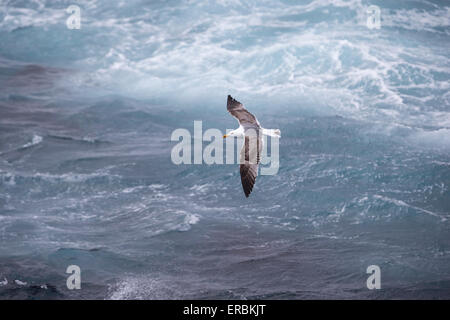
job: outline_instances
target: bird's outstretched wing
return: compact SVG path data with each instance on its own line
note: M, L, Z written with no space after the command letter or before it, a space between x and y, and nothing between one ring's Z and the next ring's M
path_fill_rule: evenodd
M260 127L259 123L255 116L247 110L246 110L242 104L233 98L229 95L228 94L227 105L227 111L231 113L231 115L237 119L240 125L244 127L253 126Z
M240 154L240 172L243 189L245 196L248 197L252 191L258 172L258 167L260 160L260 155L262 148L262 140L258 133L257 135L246 135Z

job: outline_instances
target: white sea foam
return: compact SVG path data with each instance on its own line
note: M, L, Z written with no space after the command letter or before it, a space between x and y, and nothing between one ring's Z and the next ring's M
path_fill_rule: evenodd
M386 202L392 203L398 206L406 207L414 209L420 213L424 213L431 216L439 218L443 221L447 221L447 218L441 215L428 210L424 209L411 205L410 205L405 202L401 200L390 198L385 196L377 195L372 196L376 199L378 199L382 200Z
M113 300L133 300L156 299L172 299L177 297L178 295L174 289L175 283L158 278L151 275L146 276L127 276L114 285L110 287L111 294L110 292L108 299Z
M22 282L24 281L18 280L17 279L14 281L17 285L22 286L26 286L27 284L27 282Z
M303 100L309 109L313 106L327 112L343 114L350 117L419 125L413 114L422 109L423 119L428 125L440 125L444 118L436 118L428 106L431 100L448 92L449 83L445 77L450 71L445 49L425 46L420 43L400 46L398 40L379 36L392 27L421 32L447 33L450 17L450 8L427 3L428 9L381 7L382 27L380 31L369 31L365 25L367 17L367 2L359 0L326 0L303 2L275 2L267 0L258 2L252 1L180 2L173 6L160 6L155 11L152 3L132 16L125 15L119 16L110 10L104 10L106 1L78 1L83 10L83 23L103 34L107 28L110 49L102 55L98 54L81 57L76 64L80 66L89 66L90 71L80 85L90 84L136 96L175 100L186 105L205 98L212 103L218 103L225 87L245 97L252 97L276 106ZM0 11L7 15L0 27L7 30L27 26L42 27L63 19L64 11L43 0L37 0L32 8L0 6ZM190 12L180 19L176 12ZM122 2L122 7L134 5ZM173 94L173 88L178 88L177 95ZM259 32L263 28L269 36ZM435 72L445 76L436 77ZM350 14L341 15L342 10Z
M198 223L200 220L200 216L196 214L187 214L185 218L185 223L189 225L193 225Z
M33 174L32 178L39 178L53 183L60 182L75 183L84 182L90 179L104 177L110 179L119 178L121 177L117 175L111 174L106 170L101 170L91 173L73 173L71 172L62 174L38 173Z
M31 141L23 145L22 148L27 148L40 144L43 140L42 136L36 135L37 134L33 135L33 136Z

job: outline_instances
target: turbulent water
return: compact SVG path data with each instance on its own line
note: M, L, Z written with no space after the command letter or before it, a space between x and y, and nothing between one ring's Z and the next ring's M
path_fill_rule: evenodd
M37 1L1 0L0 13L0 299L38 299L331 299L450 298L450 1L279 0L157 1L129 0ZM171 160L171 133L179 127L193 131L193 120L203 120L203 128L232 129L237 125L225 108L228 93L245 104L265 128L281 128L279 174L259 177L249 199L243 194L237 165L174 165ZM381 271L381 290L368 290L366 268L377 264ZM81 8L81 29L68 29L66 8L74 3ZM68 265L81 267L81 290L67 290ZM381 28L371 30L367 25L369 5L380 6Z

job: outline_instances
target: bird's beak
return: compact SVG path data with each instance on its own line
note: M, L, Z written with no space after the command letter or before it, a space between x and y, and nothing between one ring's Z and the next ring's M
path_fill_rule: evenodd
M225 138L229 135L226 134L222 136L224 137L222 138Z

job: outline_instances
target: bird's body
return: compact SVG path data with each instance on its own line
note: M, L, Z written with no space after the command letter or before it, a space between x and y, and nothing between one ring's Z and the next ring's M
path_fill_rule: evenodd
M245 196L248 197L252 191L258 172L258 168L260 161L260 157L263 147L262 135L269 135L273 137L280 137L280 130L276 129L268 129L262 128L259 122L254 115L247 111L242 104L228 95L227 106L227 111L239 121L239 128L228 133L224 138L228 136L236 136L244 138L244 143L240 153L240 170L241 180Z

